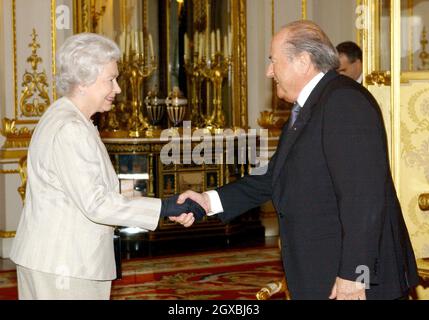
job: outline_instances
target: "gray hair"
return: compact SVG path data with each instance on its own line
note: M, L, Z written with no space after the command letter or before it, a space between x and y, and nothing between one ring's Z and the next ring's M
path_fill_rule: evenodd
M303 52L309 53L312 63L318 70L326 73L330 70L339 68L339 60L337 51L327 36L319 26L312 21L304 20L300 20L289 23L281 29L287 32L284 43L284 48L286 55L290 58L292 58Z
M111 61L118 61L121 55L120 50L116 43L110 39L100 35L92 33L82 33L71 36L67 39L60 48L57 54L56 60L57 66L56 84L59 93L63 95L70 94L77 85L89 85L95 82L99 74L101 73L104 66Z

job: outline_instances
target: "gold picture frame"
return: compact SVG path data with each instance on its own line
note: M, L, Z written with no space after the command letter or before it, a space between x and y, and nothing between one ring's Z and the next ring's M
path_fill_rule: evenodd
M232 106L231 123L234 128L248 128L247 86L247 19L246 15L247 5L247 0L235 0L230 2L232 42ZM97 24L100 13L94 10L95 0L73 0L74 26L74 33L87 32L97 32L94 28ZM209 5L211 0L196 0L195 5L201 5L201 1ZM168 9L165 14L169 14ZM163 63L169 63L167 60ZM146 20L144 24L148 23Z

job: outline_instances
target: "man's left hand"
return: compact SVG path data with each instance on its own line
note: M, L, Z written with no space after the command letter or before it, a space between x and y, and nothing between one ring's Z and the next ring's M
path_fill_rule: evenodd
M337 277L330 296L329 295L329 299L344 300L366 300L365 286L363 283L346 280L341 278Z

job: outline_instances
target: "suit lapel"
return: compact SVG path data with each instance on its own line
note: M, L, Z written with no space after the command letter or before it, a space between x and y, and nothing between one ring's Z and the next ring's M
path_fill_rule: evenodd
M317 104L327 84L338 75L335 71L329 71L319 82L313 90L302 108L302 109L298 116L294 125L291 129L287 130L289 120L284 126L277 151L278 153L277 159L274 165L273 177L273 184L275 183L279 176L280 171L283 167L289 153L295 143L304 130L308 122L311 118L312 112Z

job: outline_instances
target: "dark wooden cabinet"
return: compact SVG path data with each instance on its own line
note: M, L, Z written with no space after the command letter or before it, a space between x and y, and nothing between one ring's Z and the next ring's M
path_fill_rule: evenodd
M173 158L173 150L167 145L170 141L163 141L159 138L142 138L140 139L103 139L119 178L121 193L129 197L136 197L143 196L164 198L191 189L198 192L204 192L233 181L247 173L249 166L242 157L234 156L231 164L231 156L227 155L226 146L204 150L210 156L200 157L193 152L198 161L186 157L191 155L189 150L196 150L201 142L179 140L180 150L174 149L177 157ZM171 221L167 218L160 220L158 227L155 231L142 232L137 229L118 228L121 239L122 254L127 256L152 255L178 251L191 247L195 249L203 249L207 247L226 246L232 242L244 241L248 239L264 241L264 228L261 223L258 209L255 209L226 224L221 222L217 216L206 217L189 228L184 227ZM177 163L168 163L165 159L177 159ZM188 149L184 153L185 142ZM234 153L238 152L235 145Z

